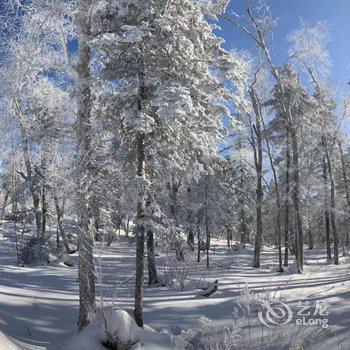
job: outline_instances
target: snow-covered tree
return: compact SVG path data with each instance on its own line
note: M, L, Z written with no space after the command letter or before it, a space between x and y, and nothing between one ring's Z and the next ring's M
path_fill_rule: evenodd
M213 34L216 25L208 23L208 16L215 20L217 15L225 9L226 2L179 1L175 3L155 0L150 2L134 1L115 3L111 2L97 6L93 15L92 36L91 47L100 54L100 94L106 96L111 103L105 116L112 119L123 150L135 158L135 170L134 183L138 198L135 233L137 237L135 316L138 324L143 325L142 307L143 293L143 264L145 235L152 230L152 212L155 207L151 176L157 170L153 168L161 163L167 166L169 179L173 170L190 167L193 175L205 173L204 163L206 155L215 152L225 130L222 123L222 117L229 112L224 105L230 94L222 82L223 79L236 80L236 62L229 53L221 48L222 40Z

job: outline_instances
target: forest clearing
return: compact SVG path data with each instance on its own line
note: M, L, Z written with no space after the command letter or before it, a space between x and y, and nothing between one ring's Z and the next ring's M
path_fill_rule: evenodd
M212 320L215 328L220 329L232 324L235 319L233 312L245 299L245 293L258 294L263 298L281 300L289 306L293 311L298 312L298 303L310 303L314 309L314 303L321 300L327 305L327 319L331 331L313 343L314 349L325 349L331 346L337 349L347 349L349 345L349 318L350 306L348 302L350 282L349 277L349 258L341 258L342 266L331 266L325 259L325 250L320 247L314 251L307 251L305 271L303 275L295 273L295 264L283 274L276 272L277 251L269 247L262 251L262 258L264 262L259 270L250 267L253 253L252 245L242 250L228 250L223 240L214 240L211 253L212 269L206 270L205 262L199 263L195 262L185 268L183 274L187 276L184 291L177 280L172 286L158 286L145 289L144 309L147 325L159 332L181 334L182 330L195 329L199 327L199 319L204 316ZM78 311L77 254L72 255L71 260L74 266L70 267L58 260L47 265L17 268L14 244L2 230L1 273L0 301L2 330L15 340L20 349L104 349L103 345L98 348L96 338L77 337L76 326ZM101 279L96 298L117 309L122 309L132 314L133 308L133 278L131 274L134 265L135 247L135 240L121 235L110 247L104 247L98 255L98 274ZM293 334L295 343L299 339L298 326L294 324L288 328L283 325L272 331L265 329L265 334L260 333L265 326L258 321L257 310L252 310L252 332L254 341L250 348L261 348L265 336L265 348L274 348L278 338L287 334ZM219 278L219 292L208 299L199 294L202 286L212 282ZM165 340L161 338L148 344L148 349L174 348L170 338ZM169 270L169 265L160 256L159 267ZM305 338L320 327L307 327ZM241 347L249 349L248 334ZM248 327L248 321L243 319L241 328ZM288 348L288 341L282 346L280 341L278 348ZM254 305L254 297L249 295L248 299Z

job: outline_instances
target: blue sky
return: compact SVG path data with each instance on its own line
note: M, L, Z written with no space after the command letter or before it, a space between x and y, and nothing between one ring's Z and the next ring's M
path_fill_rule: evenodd
M326 21L328 22L332 39L328 47L333 65L330 79L342 89L348 88L346 84L350 79L350 0L265 0L271 9L273 16L280 19L274 33L274 57L277 64L282 63L287 57L288 44L287 37L289 33L299 27L301 18L307 21L310 25L314 25L319 21ZM226 23L222 22L221 24L222 32L219 34L225 38L227 48L245 49L252 50L253 46L250 39L242 33ZM244 13L246 5L246 0L231 0L229 10L234 11L240 14Z
M350 79L350 0L266 0L272 11L273 16L279 18L279 22L274 34L275 59L278 64L286 60L288 47L287 34L299 27L301 18L307 20L311 25L315 24L319 21L326 21L329 23L332 40L329 45L329 50L333 64L332 73L332 80L338 84L341 88L345 88L347 83ZM253 48L251 41L242 33L234 29L226 23L221 23L222 31L220 34L226 39L228 48L249 49ZM240 14L244 13L247 0L231 0L228 11L233 10ZM0 14L2 13L4 2L0 0ZM254 3L258 0L250 0Z

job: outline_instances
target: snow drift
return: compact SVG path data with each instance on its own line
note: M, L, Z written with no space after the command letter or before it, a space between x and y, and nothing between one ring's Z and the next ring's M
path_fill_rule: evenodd
M0 331L0 349L7 350L20 350L5 334Z
M105 350L109 348L104 345L111 339L119 344L118 349L133 350L154 350L177 349L181 350L190 349L189 345L183 340L181 336L174 336L164 333L159 333L152 328L145 325L143 329L137 326L133 318L125 310L115 310L111 309L102 311L91 321L89 325L73 338L60 344L51 345L48 349L55 350Z

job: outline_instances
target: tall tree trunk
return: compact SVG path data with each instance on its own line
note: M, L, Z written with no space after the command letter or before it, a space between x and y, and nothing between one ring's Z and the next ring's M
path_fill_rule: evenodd
M40 171L37 171L37 175L41 176L40 177L42 187L40 188L41 192L41 220L42 218L41 227L41 236L44 241L45 237L46 227L47 215L47 211L46 190L46 175L47 159L48 152L47 145L44 145L43 152L42 150L43 154Z
M36 228L36 230L38 237L42 237L42 214L40 208L40 198L37 194L35 190L34 191L30 191L32 192L33 206L35 218Z
M12 142L12 146L11 167L11 183L10 188L11 194L12 210L13 226L13 230L15 234L15 245L17 257L17 261L19 266L23 266L23 260L21 255L22 255L19 249L17 231L16 223L17 219L18 206L17 191L17 175L15 169L16 169L15 150L14 146L14 142Z
M256 236L255 240L254 257L253 266L256 268L260 268L260 259L262 240L262 228L263 230L262 221L262 201L263 197L262 182L262 177L261 172L262 171L258 170L259 175L258 176L257 188L256 193L257 193L256 214L256 221L257 219L256 228Z
M229 225L226 226L226 230L227 246L228 250L232 250L231 249L232 233Z
M208 270L210 267L210 244L211 239L209 226L208 215L208 180L206 180L205 189L205 222L206 242L206 266Z
M289 223L289 233L290 231L289 242L290 254L296 256L297 252L296 254L295 238L296 224L295 220L290 220ZM291 210L290 213L291 214L292 214Z
M45 237L46 227L47 211L46 194L45 182L43 183L42 194L42 223L41 225L42 235L43 239Z
M188 229L187 241L188 247L192 252L195 248L195 237L193 232L193 228L191 224L190 225Z
M169 191L170 201L170 212L174 222L174 226L172 230L171 236L173 241L176 256L177 260L184 262L185 258L182 245L181 237L178 230L178 226L177 205L177 197L181 182L177 181L172 174L171 179L167 184L167 187Z
M101 231L100 233L101 225L101 220L100 205L99 196L96 188L94 188L93 191L92 208L94 227L94 237L95 241L101 241Z
M138 200L135 230L136 242L136 268L135 291L135 296L134 315L136 323L139 327L143 328L144 323L143 314L144 275L144 259L145 255L144 248L146 230L144 222L146 221L150 222L150 194L146 192L149 189L141 189ZM146 182L146 165L145 142L145 134L141 131L137 131L137 178L144 183ZM137 110L138 118L141 118L141 114L143 109L143 105L147 97L144 72L144 64L142 54L142 47L140 47L141 56L139 63L139 73L138 77L139 83L137 99Z
M324 214L325 222L326 240L327 260L329 261L332 259L331 252L330 227L330 216L328 208L328 181L327 170L326 155L324 154L322 162L323 177L324 187L323 185L324 191ZM322 146L325 153L325 147L326 147L324 138L322 138Z
M284 262L284 266L288 267L288 263L289 249L290 244L289 240L290 234L290 227L289 212L290 208L289 204L290 188L290 172L291 164L290 145L290 141L289 130L287 127L286 134L286 158L285 181L285 192L284 215L284 241L285 245Z
M29 149L28 141L26 137L26 134L23 127L21 127L22 131L22 147L24 156L27 175L25 175L21 172L18 172L21 176L28 184L29 189L32 199L33 203L34 217L35 215L36 232L38 237L42 237L42 213L40 209L40 187L38 183L38 179L34 178L32 167L30 162Z
M331 222L333 235L334 245L334 261L335 265L339 265L339 244L338 233L337 229L335 211L336 211L335 194L335 183L333 173L332 161L330 153L328 147L326 140L325 142L325 150L326 154L327 166L329 177L331 188Z
M135 300L134 315L136 323L139 327L143 327L144 322L143 319L143 304L144 282L144 252L145 230L144 226L141 222L145 217L146 205L144 201L144 194L140 192L139 199L137 205L137 212L135 229L136 241L136 269L135 292ZM137 168L137 176L141 179L145 179L145 160L144 139L144 135L139 132L137 139L137 153L138 161ZM141 102L138 103L141 105ZM141 107L138 108L141 110Z
M314 248L314 242L313 233L311 228L310 227L308 231L309 243L309 250L313 250Z
M242 162L240 163L241 167L239 172L240 174L239 185L238 183L239 189L238 203L239 209L239 217L240 237L240 243L244 244L248 243L249 239L248 224L247 226L246 214L244 206L244 170ZM238 141L238 147L239 151L240 151L242 147L240 135Z
M187 240L188 248L192 251L194 251L195 247L195 238L193 230L192 220L192 216L193 214L191 208L188 208L188 217L187 215L188 227ZM188 188L187 191L188 195L191 191L191 188Z
M200 216L198 212L197 214L197 262L200 262L201 260L201 237L200 220Z
M276 195L276 221L277 241L278 249L279 265L278 272L283 272L284 270L282 264L283 266L282 257L282 243L281 220L281 204L279 188L277 173L273 160L271 151L270 146L269 140L267 136L265 122L264 123L264 118L261 118L263 129L264 131L267 148L270 164L273 174L274 184Z
M56 233L56 245L57 251L60 247L60 234L59 229L57 226Z
M296 252L298 273L302 273L304 264L303 239L302 223L300 211L300 189L299 168L299 164L298 143L297 139L296 130L292 127L290 127L290 132L292 144L292 149L293 171L293 192L292 190L293 200L294 212L296 224L296 230L295 234L296 240Z
M210 267L210 232L208 224L208 221L206 217L206 220L206 253L206 266L208 270Z
M42 233L42 225L41 212L39 207L40 203L40 189L39 182L34 173L32 166L30 154L30 148L26 129L23 124L24 117L21 109L19 101L15 98L14 104L19 121L21 134L21 144L26 171L26 175L22 172L18 172L23 179L27 182L28 186L32 199L36 225L36 232L38 237L40 237Z
M58 232L62 239L63 244L68 254L73 254L78 251L78 246L76 249L72 249L69 244L64 227L64 221L63 223L64 213L64 208L63 210L64 205L60 206L58 197L55 194L53 197L56 211L57 223L58 228Z
M147 235L147 253L148 269L149 281L149 285L155 284L159 282L157 274L154 244L154 234L152 230L148 230Z
M80 91L79 95L76 130L77 134L78 154L78 169L77 173L79 177L78 184L78 209L79 223L78 227L79 245L79 267L78 271L79 283L79 312L78 329L81 330L89 324L90 314L95 312L96 307L95 300L95 270L93 254L94 240L94 224L92 206L93 191L92 184L94 171L93 170L91 116L92 100L90 86L90 49L87 42L90 32L90 25L88 16L90 1L85 0L78 0L79 12L77 16L77 21L79 36L79 65L77 69L77 78Z
M250 241L249 236L248 226L246 220L246 214L245 212L243 200L239 200L239 211L240 219L239 217L240 222L240 226L239 224L241 234L240 235L240 243L244 244L249 242ZM244 181L242 177L241 180L242 183Z
M346 195L346 199L348 208L348 215L350 215L350 195L348 179L346 168L345 158L344 155L341 142L339 141L338 140L339 151L340 149L341 160L342 170L342 174L344 185ZM345 245L345 246L349 251L350 239L350 234L348 229L346 232Z
M126 229L125 234L127 238L129 236L130 224L130 218L129 214L127 214L126 221Z
M262 218L263 187L262 185L263 177L263 159L262 146L261 123L262 117L257 94L253 86L251 86L249 91L255 114L256 123L252 126L256 137L256 149L254 146L255 160L255 165L257 176L256 199L256 232L254 254L253 267L260 268L260 259L262 240L262 233L263 229ZM254 140L251 141L254 143Z

